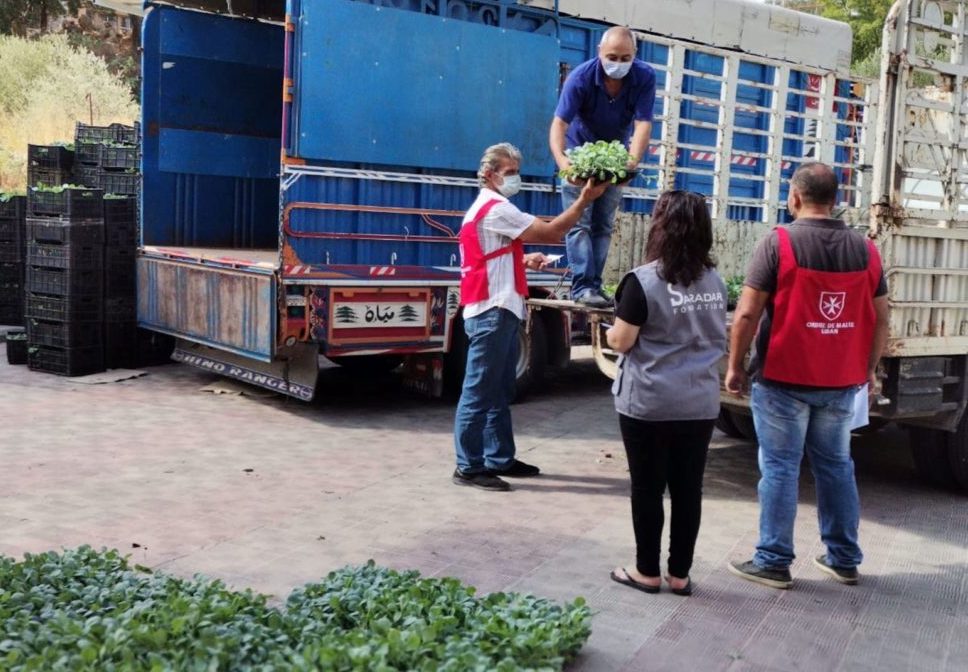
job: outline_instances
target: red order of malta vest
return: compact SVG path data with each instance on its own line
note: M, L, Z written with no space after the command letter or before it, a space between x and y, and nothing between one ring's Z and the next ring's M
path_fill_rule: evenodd
M816 271L797 266L788 231L778 227L779 267L770 335L763 375L768 380L817 387L846 387L866 382L868 361L875 328L874 294L880 282L881 266L880 257L872 242L868 240L869 260L866 270L847 272Z
M468 305L489 299L489 287L487 271L487 261L506 254L512 254L514 270L515 291L519 294L526 297L528 292L524 261L524 247L521 239L516 239L510 244L484 255L480 242L479 226L490 210L501 201L493 199L484 204L478 211L473 219L464 223L459 233L461 264L460 305Z

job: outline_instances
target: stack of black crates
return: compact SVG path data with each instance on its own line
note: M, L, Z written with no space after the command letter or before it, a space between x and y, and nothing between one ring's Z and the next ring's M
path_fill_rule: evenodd
M14 195L0 201L0 325L23 325L25 268L24 264L25 254L25 232L26 196Z
M78 122L75 131L75 153L74 178L77 183L94 188L102 189L105 194L138 196L140 190L140 180L139 125L129 126L118 124L106 126L91 126Z
M32 186L28 189L26 229L26 297L25 308L28 348L28 365L31 369L71 376L86 375L104 370L104 310L103 289L105 229L103 215L103 194L100 190L67 188L55 191Z
M136 252L138 240L137 224L140 183L139 125L129 126L118 124L96 127L77 122L75 134L75 155L74 174L76 182L103 190L104 196L105 245L104 250L104 286L105 320L104 326L105 364L108 368L138 366L138 333L136 320Z

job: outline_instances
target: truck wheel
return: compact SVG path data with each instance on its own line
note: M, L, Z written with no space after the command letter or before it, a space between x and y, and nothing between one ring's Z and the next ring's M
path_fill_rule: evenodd
M731 424L733 425L738 433L738 437L746 440L755 442L757 439L754 422L752 416L741 412L727 410Z
M519 350L516 371L515 401L522 399L531 390L540 385L545 376L548 358L548 348L547 333L543 318L537 315L531 315L531 332L529 337L524 323L520 326L518 335L519 343Z
M963 491L968 492L968 410L962 416L955 433L947 435L948 449L948 458L953 479Z
M927 483L945 488L951 488L955 483L955 478L949 463L948 438L943 430L918 427L910 427L909 432L909 439L915 468L921 478Z
M732 415L730 411L722 407L715 422L715 427L730 438L740 439L745 438L739 431L732 421Z

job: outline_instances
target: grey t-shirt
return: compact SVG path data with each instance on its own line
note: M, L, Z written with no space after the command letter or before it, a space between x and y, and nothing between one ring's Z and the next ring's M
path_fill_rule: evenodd
M822 271L844 272L864 270L868 265L869 250L865 238L859 233L848 228L843 221L836 219L802 218L787 226L797 264L805 268ZM775 293L779 266L778 236L774 230L757 244L749 264L744 284L758 290L771 293ZM774 310L772 296L761 320L750 364L750 375L757 380L762 380L761 372L767 353ZM887 284L883 272L875 296L884 296L887 292ZM774 385L793 387L805 387L770 381Z

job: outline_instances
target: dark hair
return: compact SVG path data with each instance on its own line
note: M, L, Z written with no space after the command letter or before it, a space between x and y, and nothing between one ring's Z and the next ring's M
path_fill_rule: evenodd
M813 205L835 205L839 186L836 175L830 167L820 162L809 162L801 165L794 173L790 180L791 185L797 189L803 202Z
M661 194L654 207L651 226L646 243L646 262L659 261L659 276L669 283L687 286L696 281L706 269L715 267L715 263L710 255L712 244L712 223L703 195L677 190Z

